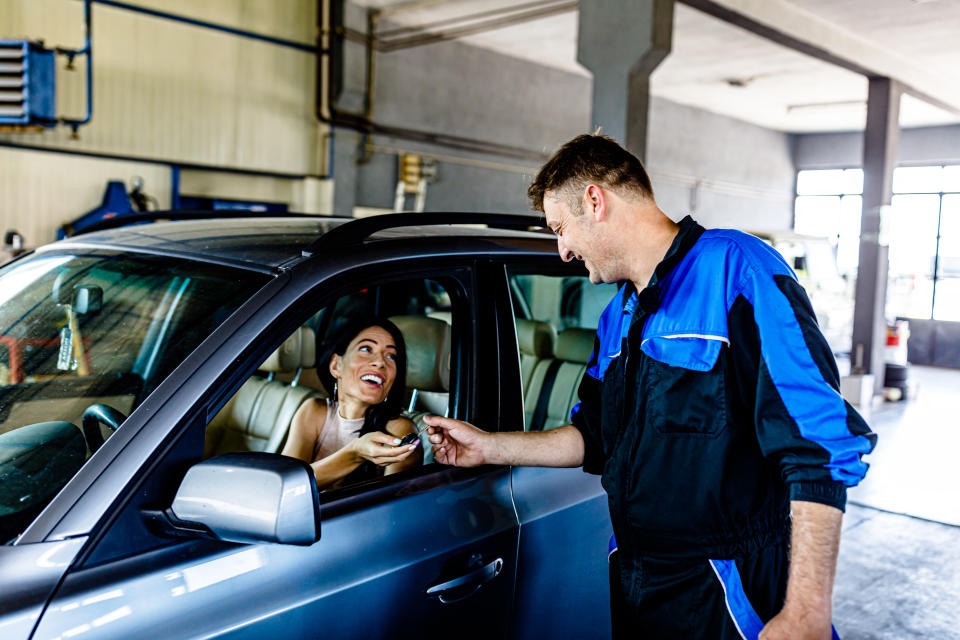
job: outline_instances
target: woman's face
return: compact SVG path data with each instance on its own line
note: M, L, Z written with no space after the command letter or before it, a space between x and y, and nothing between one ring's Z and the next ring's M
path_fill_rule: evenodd
M336 354L331 358L330 370L338 384L338 397L342 401L346 396L368 405L379 404L385 400L397 376L397 347L390 333L381 327L374 326L365 329L355 336L342 356Z

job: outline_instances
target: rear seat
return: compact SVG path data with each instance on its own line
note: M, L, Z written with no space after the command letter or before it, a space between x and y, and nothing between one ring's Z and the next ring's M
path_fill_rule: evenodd
M403 333L407 354L407 369L406 386L411 395L411 406L404 414L414 422L421 435L421 442L424 448L424 465L434 461L431 444L428 439L423 418L427 415L448 415L451 340L450 325L441 319L410 315L389 318Z
M554 349L557 336L556 331L552 325L547 322L516 318L516 330L521 362L520 363L523 393L525 398L536 366L541 360L554 358Z
M297 410L308 398L325 396L311 388L258 377L250 377L211 421L207 427L204 456L209 457L231 452L258 451L277 453L281 450L294 415ZM313 329L302 327L292 335L257 369L270 373L284 373L299 372L302 368L314 366L316 357L315 339Z
M595 332L588 329L570 328L561 332L557 337L555 351L555 358L542 360L538 362L533 372L528 389L524 396L525 430L531 431L552 429L570 422L570 412L577 400L577 391L593 348Z

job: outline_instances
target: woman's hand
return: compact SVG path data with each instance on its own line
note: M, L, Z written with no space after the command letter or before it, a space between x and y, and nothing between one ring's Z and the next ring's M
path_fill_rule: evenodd
M399 447L400 438L381 432L370 432L355 440L348 446L358 462L366 460L382 467L406 460L419 445L419 440L410 445Z

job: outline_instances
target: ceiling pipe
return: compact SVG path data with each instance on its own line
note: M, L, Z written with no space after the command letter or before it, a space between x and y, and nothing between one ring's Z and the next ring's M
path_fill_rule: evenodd
M364 113L354 113L337 109L335 102L341 80L337 73L342 74L342 52L345 40L351 39L342 19L344 0L318 0L317 56L316 116L321 122L337 127L342 127L357 131L366 136L376 134L453 149L541 163L547 159L547 154L531 149L438 132L426 131L377 123L373 118L374 63L368 58L365 82ZM376 49L376 37L369 32L363 37L368 56L372 57ZM375 19L368 21L368 29L372 29L376 23Z

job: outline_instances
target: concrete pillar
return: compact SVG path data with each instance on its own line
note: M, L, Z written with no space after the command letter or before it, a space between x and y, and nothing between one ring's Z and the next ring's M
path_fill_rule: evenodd
M890 204L892 196L892 174L896 165L899 146L899 110L901 90L899 83L888 78L874 77L869 79L867 121L864 135L863 156L864 177L859 261L855 300L852 359L853 373L870 373L874 375L876 392L882 388L884 369L886 287L888 276L888 247L880 241L881 215Z
M643 161L645 157L649 106L649 76L670 51L672 37L674 0L606 0L579 2L578 61L592 72L594 78L592 112L592 125L601 126L604 133L618 140Z

